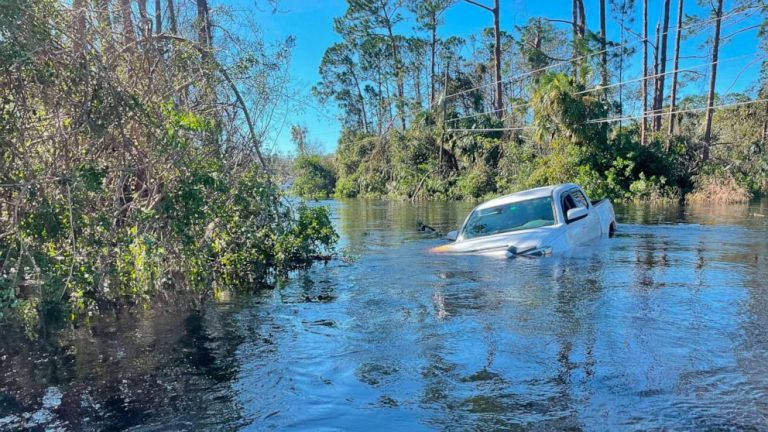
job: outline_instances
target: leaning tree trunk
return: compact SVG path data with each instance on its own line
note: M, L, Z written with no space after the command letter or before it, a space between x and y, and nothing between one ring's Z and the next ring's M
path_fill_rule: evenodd
M162 33L162 13L161 8L162 10L161 0L155 0L155 5L154 3L155 11L155 33L158 34Z
M403 66L400 56L400 52L398 44L393 31L393 24L385 7L381 9L383 12L390 44L395 72L397 96L396 105L396 109L401 122L402 129L406 130L405 102L405 98Z
M201 46L207 50L201 54L205 60L209 54L208 51L212 46L212 36L209 5L207 0L196 0L198 27L198 41Z
M677 85L678 70L681 39L682 20L683 6L684 0L678 0L678 10L676 35L674 56L672 82L670 96L670 111L668 129L668 135L672 135L675 131L675 127L676 115L675 111L676 107ZM669 140L667 146L667 151L669 151Z
M93 5L95 12L96 20L98 24L98 38L100 39L104 57L106 64L114 60L113 56L114 50L113 28L110 16L110 0L95 0Z
M362 93L359 81L353 67L348 65L348 72L353 79L355 83L355 87L357 90L358 99L360 104L360 108L362 117L362 126L365 133L369 133L368 121L366 109L365 104L365 99Z
M211 148L218 150L219 139L219 128L221 124L220 113L216 105L217 99L216 95L214 74L216 70L216 65L212 50L213 45L209 6L207 0L196 0L197 11L198 39L198 44L200 47L201 68L203 77L201 96L200 100L214 113L211 115L214 125L213 131L208 133L206 141Z
M167 0L167 9L169 25L170 32L175 35L178 34L176 15L173 0Z
M131 44L135 41L135 36L133 24L132 19L132 12L130 2L130 0L120 0L120 18L122 22L123 32L123 41L126 45Z
M149 19L147 11L147 0L137 0L138 7L139 13L139 28L142 38L145 38L151 35L151 22Z
M209 75L212 73L210 58L211 54L212 42L208 1L206 0L196 0L197 11L198 43L201 48L200 52L201 60L208 87L212 87L212 80ZM208 88L205 92L212 92L212 88Z
M416 65L415 69L413 71L413 77L414 93L415 99L419 107L423 106L422 105L422 90L421 88L422 84L421 79L421 75L422 71L420 65Z
M654 113L656 112L655 87L658 78L659 70L659 53L660 29L660 25L661 24L657 23L656 30L656 35L655 44L653 48L653 71L654 93L651 106L651 112ZM654 119L657 117L653 116L652 118Z
M541 19L537 19L536 36L534 43L535 52L541 52L542 48L542 32ZM538 83L544 71L540 69L534 71L533 79L535 83ZM519 84L518 94L522 93L523 83L521 80L518 84Z
M85 53L86 25L86 21L85 0L73 0L72 5L73 15L74 19L75 35L73 39L73 54L80 59L84 59Z
M709 87L705 123L704 146L702 156L704 162L708 161L709 157L709 148L711 143L712 121L715 92L716 79L718 62L722 12L723 6L723 0L717 0L717 5L715 25L715 32L713 42L713 48Z
M579 21L579 30L582 41L585 39L586 33L586 16L585 11L584 4L583 0L577 0L578 5Z
M664 0L664 6L663 21L660 45L658 49L659 55L659 64L658 73L655 81L654 102L654 111L659 114L663 105L666 66L667 54L667 46L669 22L669 18L670 0ZM661 129L662 115L656 115L653 119L653 130L657 132Z
M392 52L395 73L397 97L396 106L397 114L401 121L402 129L406 130L406 122L404 106L405 93L404 90L403 68L400 59L398 46L391 28L389 28L390 44Z
M581 67L583 64L583 59L581 55L582 47L585 38L586 28L584 5L582 0L573 0L572 3L573 53L573 72L574 82L579 83L582 81L581 71Z
M624 60L625 52L623 47L619 53L618 83L623 82L623 76ZM623 118L623 85L618 85L618 93L619 103L618 108L619 114L619 118ZM624 19L624 15L622 14L620 29L620 46L624 47ZM620 134L622 129L621 122L619 122L618 126Z

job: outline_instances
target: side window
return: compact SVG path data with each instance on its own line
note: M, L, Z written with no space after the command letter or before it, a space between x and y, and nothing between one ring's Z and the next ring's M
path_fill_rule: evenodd
M570 193L563 195L562 204L562 208L565 215L569 210L578 206L574 200Z
M573 198L573 199L576 204L577 207L582 207L589 208L589 204L586 198L582 192L578 190L572 190L569 195Z

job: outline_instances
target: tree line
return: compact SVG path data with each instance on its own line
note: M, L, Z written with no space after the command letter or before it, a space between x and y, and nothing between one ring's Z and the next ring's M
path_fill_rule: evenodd
M325 161L325 168L334 172L338 182L323 192L340 196L394 196L410 198L474 198L546 183L578 180L594 194L629 199L677 199L716 196L705 189L726 184L734 193L717 196L748 197L766 190L768 179L765 145L768 122L765 79L764 2L749 0L701 2L661 0L659 11L649 11L648 0L598 0L596 17L587 16L584 0L572 0L570 19L540 16L514 27L506 23L497 1L463 0L427 0L416 2L393 0L348 0L345 13L334 20L334 29L343 39L326 50L319 69L321 79L313 91L322 103L334 103L341 112L342 134L333 161ZM761 70L760 78L741 93L717 93L718 72L729 59L721 57L722 46L741 33L753 34L757 53L737 60ZM488 28L467 37L437 37L449 9L470 6L488 11ZM680 67L686 49L702 57L700 66ZM700 95L690 89L706 80L706 91ZM608 23L619 36L617 40L608 39Z

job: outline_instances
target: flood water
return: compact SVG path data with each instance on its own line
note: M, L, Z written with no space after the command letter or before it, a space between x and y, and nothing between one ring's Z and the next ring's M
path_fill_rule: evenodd
M419 220L445 232L459 224L472 204L462 203L407 204L376 201L329 202L347 255L356 257L352 262L338 261L296 273L280 287L211 302L195 310L167 307L124 311L97 318L87 325L42 333L34 341L17 331L0 327L0 430L30 429L51 430L395 430L649 430L768 430L768 202L720 208L617 206L618 236L565 256L512 260L473 256L434 256L425 251L443 240L416 229Z

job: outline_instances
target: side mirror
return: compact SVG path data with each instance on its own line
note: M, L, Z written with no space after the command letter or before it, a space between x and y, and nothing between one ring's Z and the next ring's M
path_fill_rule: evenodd
M566 217L568 223L581 219L587 216L589 211L586 207L576 207L568 210Z
M445 237L445 238L450 241L454 241L456 240L458 235L458 231L449 231Z

